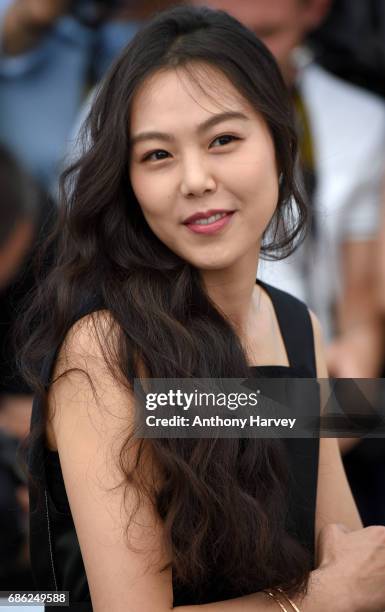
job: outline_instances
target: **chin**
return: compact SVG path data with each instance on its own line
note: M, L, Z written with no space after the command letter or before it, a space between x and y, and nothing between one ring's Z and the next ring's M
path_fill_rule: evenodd
M206 259L204 259L193 261L191 261L191 264L198 269L204 271L220 271L226 269L230 267L235 263L234 259L226 258L226 259L222 257Z

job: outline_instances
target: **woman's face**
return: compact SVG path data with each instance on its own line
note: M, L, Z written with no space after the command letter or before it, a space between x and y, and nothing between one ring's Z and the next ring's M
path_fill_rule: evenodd
M156 236L175 253L198 269L204 270L227 269L246 256L253 256L257 262L261 238L276 208L278 197L278 182L274 146L268 129L263 119L239 93L220 71L204 65L204 80L191 77L184 69L157 72L146 81L134 97L130 122L131 149L130 154L130 177L133 189L148 224Z

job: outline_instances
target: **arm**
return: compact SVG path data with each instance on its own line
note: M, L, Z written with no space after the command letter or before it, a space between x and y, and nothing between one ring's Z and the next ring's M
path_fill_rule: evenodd
M64 14L70 3L69 0L14 0L10 5L5 15L4 19L2 35L2 43L5 52L10 55L19 55L29 50L37 45L45 34L53 25L57 18Z
M383 344L384 334L383 323L377 297L376 256L377 242L374 240L345 242L341 248L342 268L344 281L343 294L337 306L337 319L339 331L339 336L328 346L328 367L330 374L337 377L370 378L380 376L384 358ZM342 454L347 453L359 443L359 438L340 438L339 444Z
M134 504L133 490L129 488L125 498L123 488L118 486L123 477L117 466L117 458L122 442L122 432L132 416L132 398L130 392L116 381L106 366L89 318L85 317L73 327L59 355L54 378L70 368L77 368L86 372L90 378L78 371L68 372L50 386L49 409L55 441L59 452L63 475L90 588L94 612L110 609L116 612L166 612L173 609L173 596L171 570L161 570L170 558L169 544L163 538L162 527L151 505L144 500L128 532L128 545L125 530L128 515ZM176 608L182 612L194 612L199 609L211 612L276 612L278 605L261 592L237 599L200 606L185 606ZM109 325L108 315L99 314L98 318L105 316L101 323ZM133 461L136 453L134 448L130 457Z
M337 439L333 438L321 438L320 444L316 513L316 543L323 527L331 523L343 523L352 530L361 529L362 523L349 486L342 462ZM314 335L316 357L317 375L318 379L327 379L328 375L320 325L315 315L311 313ZM321 397L321 406L325 405L326 399Z
M347 241L341 245L341 260L343 284L342 296L337 305L337 316L338 334L336 339L330 345L328 351L328 366L330 374L337 377L366 378L373 378L380 375L383 362L383 326L377 301L376 253L377 244L375 239L360 241Z
M384 322L385 308L385 181L384 179L382 189L381 208L380 225L379 234L377 242L376 257L376 295L383 323Z
M85 317L72 328L59 355L55 375L66 373L51 385L49 400L49 414L56 444L59 451L63 475L87 575L94 612L110 609L119 612L168 612L173 609L173 597L171 569L163 569L170 558L170 543L165 541L162 526L151 504L144 499L126 535L127 517L135 501L133 489L129 487L125 496L121 487L122 475L117 465L118 452L132 417L132 395L107 368L90 321L91 317ZM355 605L355 591L362 591L365 603L372 592L373 605L367 607L368 612L379 612L378 602L385 605L385 580L383 580L385 529L379 528L369 533L362 529L346 534L334 529L322 537L321 567L311 573L308 594L297 601L302 612L325 612L333 601L333 612L356 612L363 608L359 597ZM361 527L341 468L335 440L323 446L323 467L320 471L320 486L317 504L317 532L330 520L347 522L353 530ZM278 612L278 604L261 592L235 599L198 606L182 606L174 609L183 612ZM114 331L108 313L98 313L98 323ZM149 475L155 472L148 454L145 463ZM317 359L320 363L319 335L316 331ZM136 450L132 447L127 460L135 461ZM339 503L331 503L332 493L338 494ZM320 368L321 377L327 370ZM360 579L363 586L356 586Z

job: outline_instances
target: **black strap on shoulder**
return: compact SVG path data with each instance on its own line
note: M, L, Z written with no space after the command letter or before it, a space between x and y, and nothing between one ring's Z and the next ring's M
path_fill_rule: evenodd
M309 370L309 376L313 377L317 377L313 328L309 312L307 307L303 302L291 295L283 291L269 285L257 279L258 284L265 289L272 301L278 321L288 356L291 367L305 369Z

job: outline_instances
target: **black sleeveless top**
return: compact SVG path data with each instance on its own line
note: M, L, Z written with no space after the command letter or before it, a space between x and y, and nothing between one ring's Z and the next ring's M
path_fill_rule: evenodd
M30 548L31 564L37 591L57 590L70 591L70 609L80 612L92 610L90 594L80 549L66 492L58 453L47 449L45 442L44 419L41 402L35 399L33 404L31 424L32 433L29 450L30 493ZM266 366L250 367L251 377L260 376L267 378L316 378L316 370L313 331L309 312L304 304L288 294L261 282L256 281L266 290L273 304L289 360L289 366ZM314 560L314 534L319 445L319 438L304 439L293 438L284 440L291 477L289 515L292 535L308 549ZM183 591L174 588L174 606L200 604L238 597L240 593L223 592L212 580L208 592L197 600L193 592ZM48 387L53 371L55 362L60 346L45 358L42 370L42 382ZM102 307L96 301L82 309L74 321ZM256 585L255 592L271 585Z

